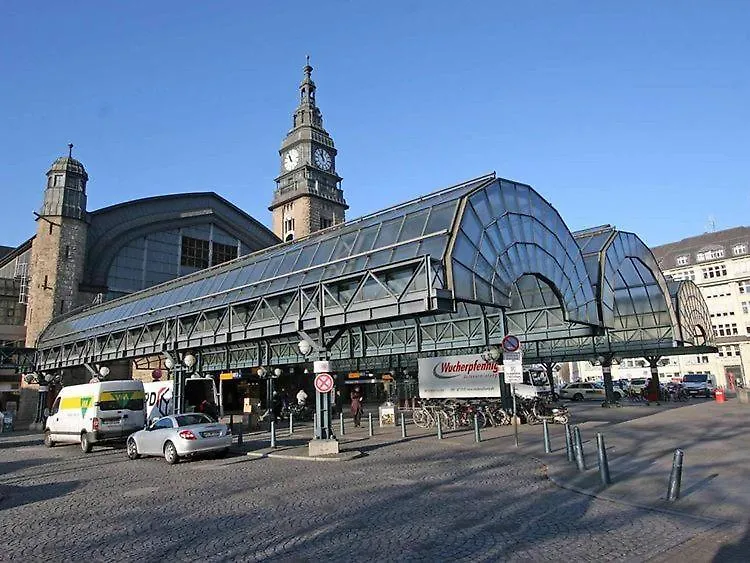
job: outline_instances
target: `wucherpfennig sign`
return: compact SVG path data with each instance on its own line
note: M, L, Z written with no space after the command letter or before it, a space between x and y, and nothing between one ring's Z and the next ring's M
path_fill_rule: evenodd
M500 376L504 368L496 362L484 360L480 355L461 355L459 356L420 358L418 364L419 394L421 398L468 398L501 397Z

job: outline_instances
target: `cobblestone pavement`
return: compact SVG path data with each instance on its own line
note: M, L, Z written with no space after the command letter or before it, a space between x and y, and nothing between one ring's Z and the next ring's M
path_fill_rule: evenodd
M0 560L7 561L125 561L202 560L209 561L344 561L564 561L640 561L667 555L671 549L712 530L717 524L693 518L630 507L560 489L548 481L538 460L508 450L507 439L489 440L478 445L459 440L438 442L434 437L417 436L402 440L368 439L364 430L348 434L349 446L360 447L366 454L353 461L334 463L234 457L222 460L204 459L169 466L161 459L127 460L123 449L100 448L85 457L76 446L45 449L33 435L0 442Z

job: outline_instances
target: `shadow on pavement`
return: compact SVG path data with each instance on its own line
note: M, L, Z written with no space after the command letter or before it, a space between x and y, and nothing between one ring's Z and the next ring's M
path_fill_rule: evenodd
M30 486L0 485L0 511L38 502L61 497L77 489L79 485L79 481L64 482Z

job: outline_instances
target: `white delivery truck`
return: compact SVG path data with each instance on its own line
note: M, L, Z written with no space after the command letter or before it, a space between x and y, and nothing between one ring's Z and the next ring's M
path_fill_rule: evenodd
M147 423L162 417L174 414L173 387L173 380L144 383L146 416ZM212 378L192 377L185 379L184 404L184 412L193 412L198 411L200 405L205 399L218 405L219 399L215 383Z
M80 443L82 451L86 453L90 452L94 444L110 441L123 440L134 431L142 429L145 425L144 386L141 381L129 380L116 380L63 387L55 400L45 424L44 439L46 447L51 447L58 443Z

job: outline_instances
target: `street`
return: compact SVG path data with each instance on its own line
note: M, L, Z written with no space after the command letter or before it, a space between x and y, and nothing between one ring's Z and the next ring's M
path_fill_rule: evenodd
M373 561L622 560L641 560L667 556L672 548L716 527L716 523L675 513L660 512L603 500L559 487L546 478L544 465L535 455L514 450L508 427L486 430L482 444L473 444L470 433L457 433L438 443L433 435L415 433L403 441L393 428L369 439L366 429L348 428L343 449L359 449L363 455L347 462L319 462L247 457L240 452L224 460L201 459L168 466L161 457L128 461L124 449L98 448L86 457L75 445L45 449L36 436L17 435L0 441L0 530L4 546L0 559L34 561L66 560L121 561L130 560L285 561L344 560ZM522 440L536 440L539 427L523 428ZM306 444L305 436L279 439L283 445ZM262 447L258 437L250 436L246 447ZM596 409L586 404L579 413Z

